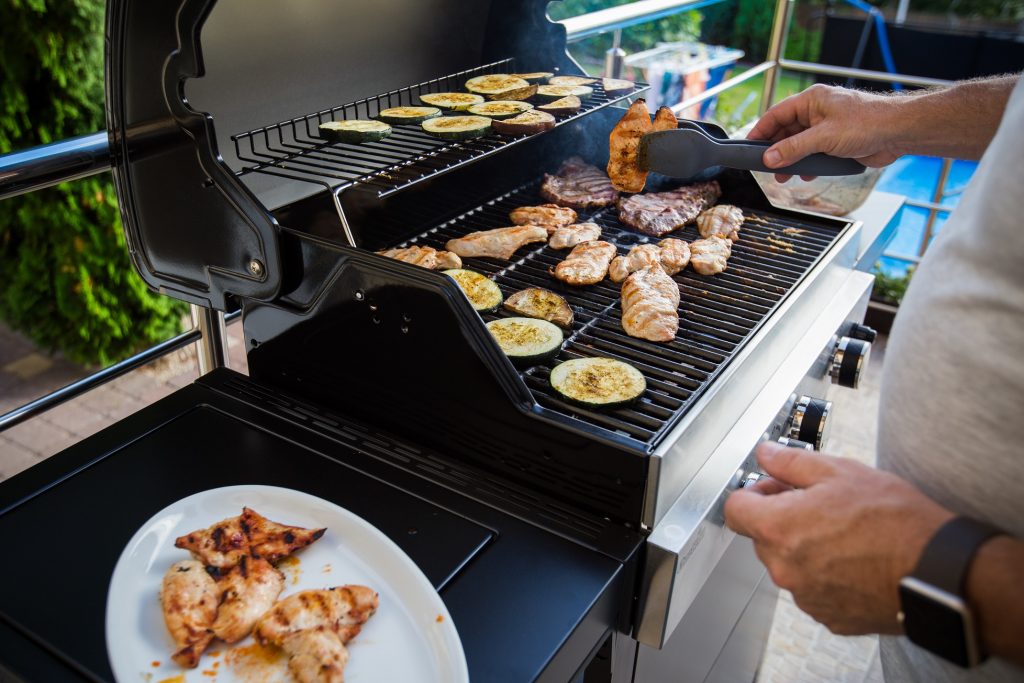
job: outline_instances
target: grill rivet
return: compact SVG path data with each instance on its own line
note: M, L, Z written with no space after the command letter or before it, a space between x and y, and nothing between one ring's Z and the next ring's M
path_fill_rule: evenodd
M364 294L362 290L357 290L354 295L356 300L361 302L364 298Z
M373 315L371 319L374 324L379 324L381 323L381 319L379 315Z
M258 277L262 277L264 270L264 265L258 260L254 259L249 262L248 267L249 272L254 276Z
M407 334L408 333L410 329L408 325L402 325L400 329L403 334Z

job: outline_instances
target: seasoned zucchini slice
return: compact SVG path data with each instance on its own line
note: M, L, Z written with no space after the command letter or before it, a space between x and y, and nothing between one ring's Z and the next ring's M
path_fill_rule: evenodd
M397 107L382 110L376 118L381 121L392 124L414 124L421 123L429 119L441 116L441 112L439 108L435 107Z
M504 303L504 308L521 316L545 320L564 328L571 328L573 323L573 311L564 298L553 292L540 288L527 288L511 295Z
M506 74L492 74L472 78L467 81L465 85L467 90L471 92L483 95L492 95L515 89L528 87L531 85L524 79Z
M492 122L490 118L479 116L451 116L431 119L423 122L421 126L426 133L442 139L459 141L466 140L482 136L490 132Z
M550 381L552 388L571 402L590 407L610 408L624 406L638 399L646 389L646 382L639 370L628 364L614 359L599 357L589 357L565 361L551 370Z
M503 296L498 285L485 276L477 272L463 269L451 269L442 271L454 280L466 295L474 309L481 312L487 312L495 310L502 304Z
M437 93L423 94L419 96L420 101L428 105L444 109L456 111L466 110L473 105L483 103L485 100L483 96L469 93L453 92L447 92L445 93Z
M493 121L492 126L495 132L505 135L533 134L555 127L556 121L552 115L543 111L531 110L507 119Z
M606 94L610 96L617 96L628 93L633 91L634 87L634 83L628 80L620 79L604 78L602 81L602 86Z
M335 142L358 144L368 142L378 141L390 135L392 131L391 126L382 121L354 119L354 120L331 121L323 123L318 126L320 137Z
M582 100L590 97L593 93L593 88L583 85L576 86L558 85L542 85L538 87L537 96L543 99L550 100L555 100L570 96L576 96Z
M513 317L494 320L485 325L506 355L518 366L529 366L545 362L554 358L560 350L563 340L563 333L557 326L544 320L522 317Z
M538 106L537 108L554 115L570 115L578 112L582 105L580 98L574 95L570 95L565 97L555 100L547 104Z
M470 106L467 111L471 114L488 117L494 119L502 119L518 115L533 108L531 104L519 101L511 101L499 100Z
M548 79L548 84L555 86L584 86L596 83L599 79L595 78L576 76L556 76Z

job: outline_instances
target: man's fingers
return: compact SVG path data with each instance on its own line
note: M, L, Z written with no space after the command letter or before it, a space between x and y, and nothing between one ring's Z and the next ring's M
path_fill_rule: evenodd
M728 497L725 503L724 510L726 525L737 533L748 537L755 536L754 525L763 517L762 510L768 498L756 492L741 489L732 492Z
M786 448L772 442L764 442L757 449L757 459L764 471L772 477L797 488L805 488L833 476L836 470L835 461L833 457L810 453L802 449Z
M784 139L772 145L763 155L763 161L770 168L777 168L793 164L811 154L817 152L827 151L824 145L825 138L820 128L810 128Z
M772 477L763 477L758 481L751 485L743 487L745 490L752 491L764 495L773 495L787 491L792 490L792 487Z

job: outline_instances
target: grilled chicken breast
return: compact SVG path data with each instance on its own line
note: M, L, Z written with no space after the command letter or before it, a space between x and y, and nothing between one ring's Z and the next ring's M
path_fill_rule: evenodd
M626 256L616 256L609 266L609 279L616 283L623 282L631 273L648 266L659 266L661 261L661 250L656 244L642 244L632 247Z
M242 558L239 564L217 582L221 593L221 603L212 627L214 635L228 643L234 643L249 635L257 621L267 610L271 608L284 588L284 575L266 560L261 558Z
M241 558L250 554L250 541L242 525L242 520L239 515L219 522L203 530L197 530L176 539L174 546L190 551L194 557L206 565L220 569L228 569L238 564Z
M252 509L243 507L242 524L250 538L252 555L274 563L298 550L311 544L323 536L327 528L309 529L276 523L260 515Z
M462 257L489 257L505 259L510 259L514 252L525 244L536 242L547 241L548 237L548 230L542 226L530 225L525 225L474 232L460 238L449 240L446 245L446 249Z
M362 626L375 612L379 604L379 595L368 587L356 585L347 585L323 590L307 590L289 596L279 602L262 616L255 627L255 636L260 642L281 645L285 638L298 631L323 627L337 634L343 642L347 642L358 634Z
M672 238L667 238L662 240L658 243L660 254L661 266L669 276L674 275L684 269L690 260L691 256L691 250L689 244L683 240Z
M160 597L165 623L179 649L171 657L181 667L194 668L198 663L202 653L215 636L211 629L217 614L221 591L202 563L195 560L185 560L173 564L164 575L160 593Z
M519 207L510 212L510 220L516 225L539 225L545 227L550 235L558 227L574 224L578 218L575 210L550 203L536 206Z
M416 245L403 248L397 248L376 252L380 255L429 269L453 269L462 267L462 262L459 256L449 251L440 251L433 248Z
M588 285L595 284L603 280L608 271L609 265L616 252L615 246L605 241L591 241L578 244L567 257L555 267L554 277L561 281L571 285Z
M299 683L344 683L344 670L349 657L348 650L337 634L325 627L303 630L289 635L281 642L281 647L289 656L288 668Z
M679 322L678 308L680 300L678 285L662 269L659 265L645 267L631 274L623 284L621 292L622 316L622 327L631 336L657 342L673 341L678 330Z
M696 272L705 275L713 275L723 272L726 268L727 260L731 254L732 242L724 237L713 236L708 238L694 241L690 245L691 256L690 264Z
M564 249L574 247L583 242L596 240L600 239L601 233L601 228L597 224L589 222L563 226L561 226L555 229L551 236L548 246L554 249Z
M726 204L718 204L704 211L697 217L696 222L700 235L704 238L715 236L727 238L734 242L739 239L739 230L744 220L742 210L735 206Z
M619 191L637 193L642 191L646 182L647 173L639 167L639 149L640 141L645 134L653 131L670 130L678 127L678 121L669 107L660 107L652 123L645 100L641 98L634 102L613 129L609 137L610 154L607 172L614 188Z

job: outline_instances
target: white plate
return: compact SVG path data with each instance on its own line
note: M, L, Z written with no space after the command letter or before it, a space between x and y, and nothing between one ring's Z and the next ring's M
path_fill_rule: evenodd
M251 636L232 646L219 642L204 655L197 669L181 669L169 657L177 649L164 623L158 595L164 573L174 562L189 558L189 552L174 547L174 538L240 514L245 505L276 522L307 527L328 527L322 539L281 563L287 580L282 597L304 590L357 583L374 588L380 595L380 608L348 646L351 656L345 671L346 682L399 681L406 683L457 683L469 680L464 652L453 622L439 595L418 567L395 543L361 517L320 498L290 489L255 485L218 488L191 495L163 509L138 530L121 554L111 580L106 613L107 651L115 677L121 683L155 682L170 678L178 683L290 682L284 655L275 658L255 644Z

